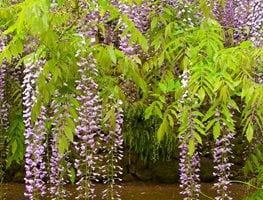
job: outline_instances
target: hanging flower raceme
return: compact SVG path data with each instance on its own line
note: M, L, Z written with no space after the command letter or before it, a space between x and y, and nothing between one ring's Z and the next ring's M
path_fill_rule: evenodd
M235 20L235 12L236 6L234 0L227 0L225 3L225 5L222 5L222 2L219 2L215 1L215 4L213 10L215 15L217 19L226 29L233 28L237 26L238 22L239 21ZM243 16L239 16L243 18L244 18L246 14L247 13L239 13Z
M5 171L6 159L8 151L6 147L6 143L8 127L9 127L8 118L8 110L9 106L6 100L5 95L5 89L6 83L5 81L6 77L7 63L8 62L4 61L3 62L0 66L0 184L3 180ZM2 52L5 46L5 44L4 40L0 38L0 52ZM1 189L0 190L0 198L3 197Z
M197 149L198 145L195 139L193 134L194 128L193 118L196 116L192 112L191 104L192 104L191 100L189 96L187 88L190 77L189 75L189 71L185 71L182 75L182 87L186 89L182 97L181 103L182 105L182 110L180 114L181 121L181 125L179 130L181 134L179 138L180 146L179 145L180 151L180 164L179 162L180 170L180 188L183 190L179 193L185 195L184 200L199 199L200 189L200 180L199 176L200 166L200 158L199 153L196 149L191 156L189 147L191 146Z
M150 22L148 18L150 11L151 11L150 2L146 1L145 1L140 4L132 3L133 4L126 3L122 3L120 2L116 3L116 5L121 13L127 15L129 19L133 22L135 26L140 32L144 34L148 30L150 26ZM119 46L118 48L122 50L125 54L130 55L139 55L143 53L138 46L129 44L129 39L130 41L131 34L122 35L123 31L127 28L127 24L123 24L119 31L118 37L119 39ZM119 23L123 23L120 18Z
M40 194L43 196L46 192L45 190L46 188L43 180L46 174L45 165L43 157L44 157L46 147L44 143L46 133L45 126L45 110L43 107L40 114L34 123L31 118L32 112L32 108L35 102L36 102L37 90L36 82L44 62L40 60L39 62L35 63L31 61L25 64L23 84L22 87L24 88L23 97L23 104L25 108L23 112L24 121L25 127L25 134L24 132L26 148L25 157L25 179L26 189L25 196L29 197L29 199L38 199Z
M230 175L231 177L230 169L233 164L230 161L232 150L233 145L231 141L234 137L234 134L230 131L228 129L226 125L225 126L223 122L222 123L221 131L222 133L216 140L213 157L214 157L214 161L215 167L214 165L215 172L212 174L219 179L218 180L214 185L217 189L217 195L216 200L229 200L233 199L229 196L228 186L230 185ZM219 109L217 109L216 115L218 119L221 114Z
M5 88L6 84L5 80L6 78L7 62L4 60L0 67L0 138L0 153L1 151L1 145L2 143L5 139L4 132L6 132L8 128L8 105L5 96ZM0 51L1 53L5 46L5 43L3 39L0 39Z
M107 184L107 188L103 191L103 195L102 198L105 199L116 199L120 200L121 198L118 188L122 187L116 183L122 181L121 175L123 174L123 169L120 165L120 161L122 160L123 156L123 143L122 130L123 118L122 101L118 100L117 104L113 107L112 108L113 114L115 117L115 121L111 123L107 124L107 129L108 127L109 131L105 136L104 139L103 152L105 155L103 159L104 159L105 164L101 167L103 175L104 183L105 184ZM112 123L114 124L114 127L112 127Z
M215 1L215 5L213 10L215 14L217 20L223 25L225 29L232 29L234 33L234 41L237 45L240 41L251 40L254 44L254 46L258 47L262 45L263 39L262 24L263 26L263 11L262 13L263 6L261 0L226 0L224 6L221 1Z
M66 183L66 181L64 177L66 171L61 161L62 161L63 157L59 152L57 141L58 141L58 136L57 131L54 127L52 130L51 147L50 166L50 177L49 182L51 185L51 187L49 189L50 194L53 200L54 199L65 199L67 195L66 191L64 187ZM66 157L65 154L64 157Z
M255 47L261 47L263 44L263 4L261 0L252 0L254 1L250 1L249 8L249 12L247 26L248 26L250 31L249 38L254 44Z
M199 152L197 151L191 156L189 156L189 149L188 151L189 140L185 140L183 144L179 146L180 150L180 161L179 165L180 169L180 188L183 190L179 193L185 195L184 200L186 200L199 199L200 189L200 183L199 185L200 179L199 175L200 169L200 159ZM184 139L185 136L182 135L179 140L180 143L182 143ZM194 145L197 146L197 144Z
M94 80L90 77L96 75L96 71L94 61L90 55L89 61L83 59L78 63L79 67L79 72L81 76L81 79L77 81L78 85L77 88L82 94L76 98L80 101L80 108L78 109L79 115L78 122L79 124L76 128L76 135L78 139L74 143L76 151L79 153L79 158L76 159L74 165L77 170L77 176L79 180L77 183L77 189L79 192L79 196L75 199L92 199L95 197L94 190L94 181L98 181L97 167L99 159L98 150L100 143L103 138L103 134L101 132L100 121L101 123L101 102L97 93L98 87Z
M50 143L51 151L49 156L50 158L49 175L50 177L49 182L50 186L49 191L52 199L65 199L72 194L70 191L66 190L65 185L69 183L69 177L72 176L71 173L72 164L69 160L70 151L69 147L71 142L73 142L74 132L75 127L74 124L74 120L70 114L70 110L75 113L74 106L71 101L75 101L72 94L65 94L61 95L58 90L56 93L56 98L51 102L50 106L53 116L50 118L52 122L51 125L52 126L49 139ZM62 86L67 87L66 82Z
M214 155L215 171L213 175L217 177L218 177L218 182L214 184L217 189L218 197L216 197L216 200L224 200L228 199L228 200L232 199L229 195L228 187L230 184L230 178L231 174L230 173L230 169L232 165L233 164L229 162L229 157L232 152L231 144L230 140L233 139L234 135L233 133L229 133L221 137L216 140L216 145L214 151Z

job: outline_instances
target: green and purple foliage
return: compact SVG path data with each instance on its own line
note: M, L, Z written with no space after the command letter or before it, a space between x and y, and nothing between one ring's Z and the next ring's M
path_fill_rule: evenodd
M200 158L198 150L194 152L188 148L190 145L197 149L198 144L194 137L194 125L193 118L195 117L193 113L193 107L188 109L182 109L182 113L178 113L181 119L181 124L184 126L181 126L181 134L179 140L180 144L179 149L180 147L180 164L179 162L180 170L180 188L182 189L181 193L185 196L185 200L195 199L199 199L200 193L200 179L199 175L200 169ZM191 98L188 94L188 83L190 79L189 71L185 70L182 75L181 78L182 87L186 89L183 93L181 101L183 107L193 103ZM186 120L185 116L189 116L188 124L185 130L184 124Z
M232 29L235 42L236 43L247 40L251 40L255 46L260 47L263 41L263 34L262 30L263 24L263 11L262 13L263 7L261 0L226 0L225 2L219 1L215 1L215 5L213 9L216 17L225 29Z
M201 191L199 174L200 168L200 152L204 138L213 138L214 146L213 152L215 168L214 175L218 180L215 184L218 194L217 200L231 199L227 189L231 181L232 148L231 141L238 133L236 129L239 125L250 143L256 137L255 130L262 131L262 101L263 97L262 78L259 74L262 70L262 5L260 0L252 0L242 1L232 0L208 2L204 0L196 1L114 1L71 1L27 0L20 3L10 1L0 6L0 33L10 38L5 45L1 39L0 53L0 107L1 111L0 132L0 152L2 148L2 135L11 134L9 144L12 148L9 161L18 160L16 150L24 148L18 145L18 140L13 140L14 108L18 117L23 107L24 135L25 151L25 179L26 189L25 196L31 199L38 199L42 196L48 195L54 198L65 199L68 194L64 186L70 181L76 183L79 194L75 199L95 199L95 182L101 181L108 186L102 193L102 199L121 199L118 182L122 181L123 168L120 164L124 156L123 130L125 130L125 107L133 108L139 103L143 105L140 109L145 115L145 119L154 123L157 141L152 145L160 145L165 137L175 136L180 152L180 185L184 199L199 199ZM16 100L11 101L7 94L7 79L13 80L23 91L18 90ZM22 74L15 74L19 68L23 68ZM21 98L21 106L13 106ZM232 41L231 45L226 45L227 41ZM72 162L71 156L76 154Z
M44 141L46 133L45 122L45 108L43 107L39 116L35 123L33 123L31 117L33 104L35 103L38 90L36 85L38 76L43 65L43 60L36 63L29 61L29 63L25 65L24 74L24 78L22 87L24 88L23 97L23 104L25 108L23 113L25 128L25 132L24 134L26 147L25 158L25 177L26 189L25 196L29 197L29 199L37 199L39 194L43 197L46 193L46 189L44 179L47 173L46 170L44 159L46 145Z

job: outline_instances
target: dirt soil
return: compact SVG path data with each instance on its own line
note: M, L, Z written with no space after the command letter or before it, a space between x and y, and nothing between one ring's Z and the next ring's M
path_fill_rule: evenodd
M121 191L122 200L183 200L183 196L179 194L180 191L179 184L159 184L136 182L130 183L123 183ZM23 184L11 183L8 183L0 185L5 192L5 200L21 200L26 199L23 195L25 187ZM241 184L233 184L230 188L231 195L233 198L233 200L241 200L253 191L246 186ZM210 198L201 195L200 199L205 200L214 199L216 193L215 189L212 189L213 185L207 183L203 183L201 189L204 194L210 197ZM67 190L73 194L66 199L70 200L73 199L77 194L76 189L75 191L75 186L70 185L66 186ZM97 198L94 200L101 200L101 192L106 186L99 184L96 187ZM43 200L47 200L46 196Z

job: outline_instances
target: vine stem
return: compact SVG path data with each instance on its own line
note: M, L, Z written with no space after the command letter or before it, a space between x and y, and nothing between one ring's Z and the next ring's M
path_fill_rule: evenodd
M247 182L245 182L237 180L233 180L229 182L235 183L239 183L250 186L251 187L258 190L263 190L263 187L261 187L261 188L253 185Z
M211 197L200 191L200 194L205 197L211 200L213 200L215 199Z

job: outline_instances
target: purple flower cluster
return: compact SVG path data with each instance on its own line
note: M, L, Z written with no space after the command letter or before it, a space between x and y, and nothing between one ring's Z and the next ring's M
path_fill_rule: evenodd
M232 145L230 141L234 136L234 134L229 132L229 133L223 135L216 139L216 145L214 149L214 161L215 167L214 165L215 172L212 174L217 177L218 177L218 180L214 185L217 189L218 196L214 199L219 200L229 200L233 199L229 196L228 187L230 184L230 178L231 174L230 173L230 169L233 164L229 162L229 159L232 153Z
M34 199L37 199L38 192L40 192L40 195L43 196L46 194L46 186L44 180L47 174L46 169L44 158L46 146L45 139L46 134L45 121L46 120L45 115L45 109L46 108L42 107L42 111L34 125L34 134L29 138L31 142L27 144L25 157L27 162L26 161L25 170L26 172L25 183L28 183L27 189L30 194L34 193Z
M249 27L250 31L250 37L249 39L253 42L256 47L261 47L263 44L263 4L261 0L254 0L249 2L249 12L247 26Z
M261 0L227 0L223 6L219 1L215 3L214 12L217 19L226 29L232 28L234 30L234 34L235 42L237 43L241 41L247 40L251 40L254 44L257 47L261 46L263 41L263 34L262 30L263 22L263 5Z
M6 82L5 84L6 75L7 65L6 61L3 61L2 66L0 63L0 184L3 180L4 171L5 165L5 161L8 151L5 144L6 144L7 134L8 129L9 125L8 120L8 113L9 105L6 100L5 95L5 90ZM5 42L4 40L0 38L0 53L2 52L5 46ZM0 188L0 198L3 198L4 200L3 192Z
M147 30L148 30L150 26L150 22L148 16L151 10L150 4L151 3L147 1L143 1L139 6L135 3L130 4L126 3L120 3L116 5L121 13L127 15L129 19L133 22L135 26L141 33L145 34ZM127 35L123 36L122 35L123 30L127 28L127 24L123 24L123 25L120 29L118 36L119 40L119 49L121 49L125 54L129 55L133 55L142 53L139 48L135 45L129 45L129 40L131 36L130 32ZM120 20L119 23L123 23Z
M80 179L77 183L77 189L79 192L79 196L75 199L92 199L95 197L94 190L94 180L98 181L97 176L99 175L96 173L97 165L98 160L99 162L98 149L103 135L101 132L101 128L99 123L101 122L101 104L98 94L97 87L98 87L94 80L90 76L88 79L88 74L96 75L96 71L94 63L92 62L93 60L90 55L89 63L86 59L83 59L78 63L79 67L79 72L81 76L81 79L77 81L78 85L77 88L82 94L77 97L81 105L78 110L79 114L78 122L79 124L76 128L76 135L78 139L74 143L76 151L79 153L80 158L75 160L74 166L77 170L77 177Z
M53 198L52 199L60 198L63 199L65 198L67 194L65 189L64 186L66 183L65 178L64 180L65 169L61 161L65 155L63 155L59 154L58 145L57 143L58 139L58 134L56 128L52 129L51 149L50 166L50 176L49 183L51 184L51 188L50 186L49 191L51 195Z
M224 122L223 121L220 129L222 134L221 134L216 140L213 157L214 157L214 161L215 167L214 165L215 172L212 174L219 179L218 180L214 185L217 189L218 197L217 195L216 200L225 200L229 199L229 200L233 199L229 196L228 189L229 184L230 186L230 169L233 164L230 161L232 150L233 145L230 140L234 138L234 134L230 132ZM219 108L218 107L215 116L219 119L217 120L221 122L220 116L222 116L221 112ZM233 113L231 113L232 117Z
M103 174L102 178L104 179L104 184L107 184L107 188L103 191L103 195L102 198L105 199L116 199L120 200L121 198L118 188L122 187L115 182L122 181L121 175L123 174L123 169L120 165L120 162L123 158L123 146L122 127L121 129L123 122L123 111L121 107L123 102L119 99L117 103L114 107L115 111L116 122L113 130L110 124L107 125L107 128L109 128L109 132L105 135L104 140L105 144L103 146L103 151L105 155L103 159L103 160L107 161L106 162L101 168Z
M68 105L68 102L62 101L58 101L55 98L51 103L50 107L53 114L54 115L50 118L52 122L50 141L51 152L49 164L49 183L51 187L49 188L49 192L53 200L54 199L64 199L68 196L72 194L66 190L65 185L69 182L68 178L70 175L71 164L69 161L69 155L70 151L67 150L68 145L68 140L65 135L65 127L69 118L70 114L67 108L73 105ZM56 94L57 98L61 97L61 95L57 90ZM71 95L66 95L64 100L70 98Z
M2 142L4 143L5 138L6 136L4 133L7 131L8 127L8 108L9 106L5 98L5 90L6 82L5 84L7 65L7 61L6 63L5 59L0 67L0 152L2 152ZM0 52L2 52L5 46L5 42L4 39L0 39Z
M39 199L39 194L43 196L46 192L46 188L43 180L46 174L45 167L45 163L43 159L45 152L46 147L43 141L44 141L46 133L45 126L45 110L43 107L40 115L34 124L31 119L32 109L33 106L36 101L37 89L36 82L39 75L40 70L44 64L41 60L34 64L31 60L29 63L25 64L23 84L22 87L24 88L23 97L23 104L25 108L23 112L24 121L25 125L25 134L24 132L26 148L25 159L25 179L26 189L25 196L29 197L29 199Z
M165 0L165 1L168 5L173 6L171 7L175 9L179 12L176 12L176 17L178 20L182 20L183 22L187 24L186 31L189 27L191 28L195 26L195 24L199 23L199 18L198 14L194 11L194 6L191 1L181 1Z
M221 2L215 2L215 5L213 9L215 15L217 19L225 28L232 28L236 26L238 22L234 19L235 15L235 0L227 0L223 6ZM238 16L240 17L239 19L244 16L245 13L241 13L244 15L242 16Z
M79 20L79 26L77 31L78 33L79 34L86 38L90 38L91 39L91 43L93 43L96 41L96 37L99 29L97 25L101 22L101 18L99 10L97 1L95 0L91 2L83 1L79 1L79 5L81 9L82 9L86 16L82 19Z
M200 189L200 184L197 182L200 182L199 171L200 173L200 161L199 152L196 151L190 158L189 153L188 146L189 140L183 143L183 144L179 146L180 150L180 161L179 165L180 169L180 188L183 190L179 193L185 195L184 200L186 200L199 199ZM180 141L181 143L184 139L185 135L180 136Z
M193 132L194 127L193 126L193 121L192 121L195 116L193 115L191 111L190 112L189 120L188 122L188 126L185 130L181 135L179 139L180 144L179 149L180 147L180 164L179 162L180 170L180 188L183 190L179 193L185 195L184 200L186 200L199 199L200 189L200 179L199 175L200 167L200 159L199 152L195 151L193 155L189 155L189 140L194 139ZM186 89L185 90L184 94L182 96L182 101L181 99L182 106L187 106L189 100L191 105L191 100L188 96L188 89L187 91L188 83L190 78L189 71L185 70L182 75L181 77L182 87ZM195 150L198 146L197 142L196 141L195 144ZM180 117L182 117L184 113L180 113ZM182 123L186 123L185 121ZM190 132L189 134L187 133Z

